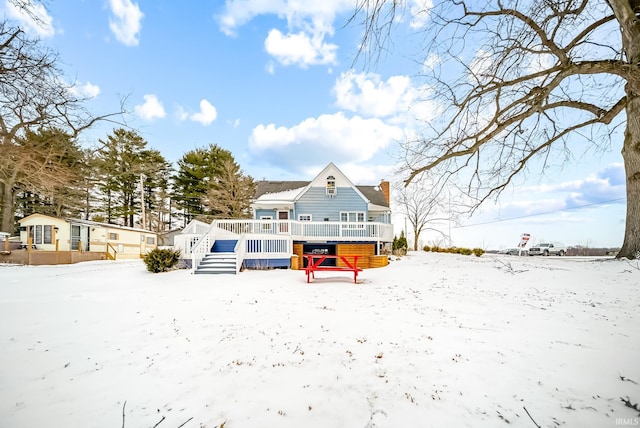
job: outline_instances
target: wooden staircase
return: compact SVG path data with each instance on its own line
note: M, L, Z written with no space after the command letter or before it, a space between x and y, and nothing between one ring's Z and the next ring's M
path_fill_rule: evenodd
M237 274L236 268L237 256L234 252L214 252L212 253L206 254L196 269L195 274Z

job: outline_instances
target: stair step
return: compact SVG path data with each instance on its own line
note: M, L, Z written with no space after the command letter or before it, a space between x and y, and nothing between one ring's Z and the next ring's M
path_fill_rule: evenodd
M203 258L195 272L197 274L236 274L236 262L237 258L235 253L225 252L221 252L217 253L209 253Z

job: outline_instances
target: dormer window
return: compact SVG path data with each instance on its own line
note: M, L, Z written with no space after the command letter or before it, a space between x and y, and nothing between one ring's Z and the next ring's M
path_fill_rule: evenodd
M327 178L326 191L327 196L335 196L336 194L336 188L335 177L333 176L328 176Z

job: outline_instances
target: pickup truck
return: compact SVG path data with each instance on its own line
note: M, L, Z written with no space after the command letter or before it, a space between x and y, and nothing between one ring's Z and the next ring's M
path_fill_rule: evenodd
M551 243L541 243L531 247L528 252L530 256L539 255L547 256L551 255L564 256L566 253L566 248L563 246L555 245Z

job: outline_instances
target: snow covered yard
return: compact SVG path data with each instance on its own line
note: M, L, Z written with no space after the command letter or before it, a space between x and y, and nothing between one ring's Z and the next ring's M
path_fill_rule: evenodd
M309 285L302 270L245 271L236 276L192 275L187 270L151 275L141 261L81 263L76 265L40 267L0 266L0 427L154 427L164 428L263 427L461 427L534 426L601 427L639 424L638 411L626 406L620 397L640 402L640 265L624 261L454 255L427 253L412 253L386 268L363 271L356 285L348 274L323 272Z

